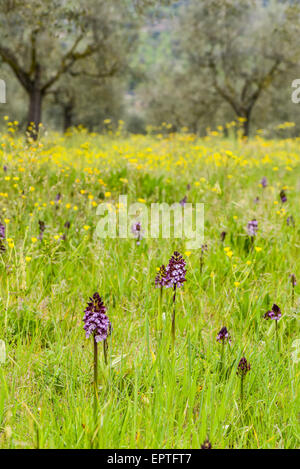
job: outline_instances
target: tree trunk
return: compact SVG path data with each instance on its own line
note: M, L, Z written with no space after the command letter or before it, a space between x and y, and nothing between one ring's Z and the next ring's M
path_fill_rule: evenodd
M243 135L244 137L248 137L249 135L249 128L250 126L249 119L245 117L246 120L243 123Z
M74 105L72 101L68 103L63 107L63 129L65 133L73 124L73 111Z
M251 108L244 109L239 117L245 119L242 124L243 134L244 137L249 137L250 129L250 122L252 109L252 105Z
M29 91L29 105L28 122L27 129L31 137L36 140L38 136L39 126L40 122L41 124L42 106L43 95L39 87L34 86L32 90Z
M29 106L28 121L27 130L29 133L30 137L36 140L38 136L39 128L39 124L41 123L42 107L42 101L44 96L43 92L41 88L41 68L39 64L36 64L34 75L34 78L31 82L31 86L27 89L29 97Z

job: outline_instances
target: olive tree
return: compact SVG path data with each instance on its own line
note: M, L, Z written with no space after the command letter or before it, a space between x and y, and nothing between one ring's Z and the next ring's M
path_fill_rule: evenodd
M149 0L139 0L137 10L134 2L127 0L47 0L8 0L0 3L0 57L10 68L28 96L28 125L34 130L33 135L37 132L41 119L43 102L46 95L52 92L63 76L71 77L72 73L78 73L78 66L84 67L81 71L89 72L91 67L87 61L97 54L98 58L92 66L92 73L98 73L99 78L113 75L119 68L119 60L123 61L125 54L118 53L128 39L132 40L132 23L144 9L162 3Z
M270 0L266 2L261 0L191 0L182 9L181 19L179 25L179 37L181 49L187 62L187 75L198 76L199 82L204 75L210 78L210 85L231 108L234 112L243 122L244 135L248 136L253 108L264 92L268 90L276 77L297 64L300 50L296 46L296 39L299 35L299 5L288 1Z

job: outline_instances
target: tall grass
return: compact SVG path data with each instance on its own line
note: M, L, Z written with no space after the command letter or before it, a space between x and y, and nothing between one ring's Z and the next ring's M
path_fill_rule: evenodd
M181 135L165 137L140 137L96 136L81 133L67 137L49 136L30 146L16 136L2 135L1 160L9 169L2 172L0 205L1 221L6 227L6 251L0 254L0 337L6 344L6 362L0 365L0 448L199 448L207 436L215 448L296 448L299 444L299 364L294 351L299 332L299 286L295 286L293 307L290 272L299 278L299 219L300 161L299 142L291 140L273 141L254 140L247 142ZM98 220L92 202L106 199L113 203L125 192L133 202L142 197L147 203L165 201L171 203L181 200L187 192L189 202L205 202L205 242L208 246L200 273L200 250L188 252L184 240L143 239L138 247L134 239L115 239L97 240L93 235ZM104 364L103 354L99 354L98 407L95 417L93 402L93 342L85 339L82 319L86 301L96 291L100 291L114 329L108 340L108 366ZM176 336L174 354L171 346L170 329L172 310L172 292L155 289L154 282L157 267L167 262L175 249L187 260L187 282L176 292ZM240 397L240 381L236 374L238 362L244 354L252 366L244 381L243 406ZM274 302L279 305L283 314L278 325L278 348L274 321L264 321L263 316ZM220 373L221 345L215 340L222 325L231 333L232 343L225 347ZM259 227L253 250L247 244L247 222L257 218ZM43 241L31 241L38 236L38 220L45 220L46 228ZM288 202L281 206L279 192L286 186ZM258 184L265 175L269 185L263 190ZM286 223L287 215L294 215L295 227ZM60 203L53 202L58 191L63 195ZM222 230L227 232L224 242L219 241ZM226 254L224 247L232 249L231 257ZM72 222L69 229L63 228L66 221ZM66 240L60 240L61 233L66 233Z

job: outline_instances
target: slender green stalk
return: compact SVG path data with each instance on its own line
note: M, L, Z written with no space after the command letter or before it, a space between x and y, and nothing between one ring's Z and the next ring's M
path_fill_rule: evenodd
M220 368L221 373L223 369L224 354L224 351L225 343L223 339L221 347L221 353Z
M107 352L108 354L108 345L107 340L106 338L103 342L103 346L104 360L106 366L108 363Z
M163 325L162 316L162 304L163 292L163 288L161 285L160 289L160 293L158 303L158 312L157 327L158 337L160 341L162 337L162 323Z
M279 352L280 351L279 342L278 325L278 322L279 321L275 320L275 324L276 338L277 348L277 352Z
M173 292L174 290L173 299L173 307L172 324L172 342L174 348L175 340L175 309L176 291L176 284L174 284L174 287Z
M243 410L244 400L244 377L242 374L241 379L240 394L241 402L241 406Z
M203 258L203 252L201 252L200 257L200 274L202 274L203 270L203 263L204 265Z
M97 405L98 395L98 345L94 336L93 340L94 344L94 400L95 406Z
M161 286L160 289L160 304L159 305L160 307L160 311L161 313L162 303L163 290L163 286Z

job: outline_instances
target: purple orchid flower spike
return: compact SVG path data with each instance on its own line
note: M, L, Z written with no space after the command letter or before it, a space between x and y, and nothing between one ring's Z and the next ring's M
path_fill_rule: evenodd
M293 225L291 226L295 227L295 222L293 216L291 215L292 216L288 216L286 222L287 220L287 224L288 226Z
M1 222L0 224L0 252L5 252L6 250L5 246L3 242L5 239L5 224L4 226Z
M219 363L221 373L223 369L224 353L225 343L231 344L231 337L226 327L224 325L219 332L216 339L222 346L221 350L220 365Z
M295 274L290 274L289 276L291 280L292 285L294 288L297 284L297 280Z
M210 441L207 438L201 446L201 449L212 449L212 445Z
M111 330L111 324L106 314L106 308L99 293L95 293L90 299L87 306L85 310L84 320L84 329L86 332L86 338L88 338L92 335L94 335L95 340L98 344L98 342L106 340L110 334Z
M187 202L187 196L183 196L185 197L181 200L180 201L179 203L183 208Z
M132 225L131 230L134 236L137 240L136 244L140 246L141 240L143 237L143 233L142 229L141 222L137 221L139 222L136 222Z
M272 309L268 311L264 314L264 319L269 320L275 320L276 341L277 343L277 352L279 353L280 346L279 342L278 327L278 322L282 315L281 311L278 305L274 304L273 303Z
M280 198L282 203L286 203L287 202L287 198L286 193L284 190L281 190L280 194Z
M231 341L231 338L229 333L226 327L224 327L226 326L222 327L217 336L217 338L216 340L220 343L225 344L227 341L230 345Z
M186 272L186 268L185 270L186 263L185 261L179 252L175 251L173 255L170 259L168 264L166 268L166 288L174 287L175 286L180 288L186 280L185 278Z
M155 278L155 286L158 287L163 287L167 285L168 279L167 275L166 268L163 264L159 269L157 274Z
M249 221L247 227L248 235L252 237L256 236L258 228L258 223L256 219L252 219L254 220Z
M272 320L278 321L282 316L282 314L280 308L275 304L273 304L272 309L268 311L264 314L264 318L267 320L271 319Z
M84 329L86 333L86 338L89 338L92 334L94 346L94 395L95 409L98 401L98 391L97 387L98 379L98 343L102 341L103 343L104 361L107 366L107 352L108 348L107 339L111 332L111 324L106 314L106 308L99 294L97 292L90 298L84 313Z
M0 221L0 239L5 239L5 225L3 225Z
M220 233L222 234L220 236L221 242L224 242L225 238L227 233L224 231Z
M45 222L44 222L40 220L38 221L39 225L39 239L41 240L43 239L45 228L46 230Z
M250 363L248 363L245 357L242 357L239 362L237 369L237 375L243 378L245 377L248 372L249 372L251 368Z
M172 327L171 331L173 347L175 343L175 307L176 293L176 289L181 287L186 280L186 262L182 256L179 252L175 251L170 259L168 264L166 268L159 273L157 277L156 283L161 286L163 285L166 288L173 288L173 304Z
M261 186L264 188L266 188L268 184L267 182L267 178L265 177L263 177L260 182Z
M250 363L248 363L246 358L244 357L243 356L240 360L238 365L236 374L241 378L241 386L240 388L241 402L243 408L244 394L244 380L247 374L250 370L251 368Z

